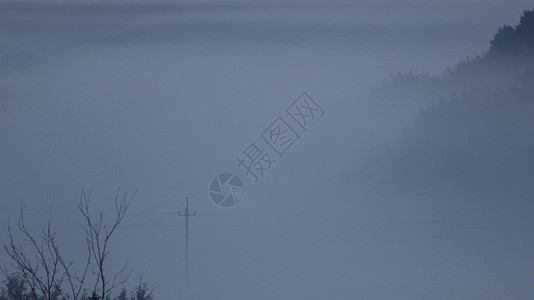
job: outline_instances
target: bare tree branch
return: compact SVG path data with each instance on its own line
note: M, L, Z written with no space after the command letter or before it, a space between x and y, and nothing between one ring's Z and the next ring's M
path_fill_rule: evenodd
M120 271L114 275L111 284L106 277L105 266L106 259L109 253L108 246L111 238L116 229L122 221L128 209L132 202L136 192L134 192L132 196L128 197L128 193L124 193L120 198L118 189L114 198L115 210L114 219L109 230L103 219L103 213L100 213L97 222L91 217L89 206L91 193L87 194L83 190L78 207L86 222L84 227L90 250L96 266L96 270L94 272L97 277L92 293L98 294L104 300L111 292L111 291L121 284L127 281L129 275L120 280L117 278L121 277L126 267L127 262Z
M87 288L89 271L95 276L93 290L93 295L97 295L102 300L107 298L115 288L125 283L132 273L124 274L128 263L127 260L122 268L108 279L106 271L106 263L109 252L109 244L112 236L124 218L126 213L132 202L136 192L129 196L125 192L120 198L118 189L114 199L115 209L114 216L109 227L104 223L103 213L100 213L96 220L92 217L89 205L91 193L86 193L83 189L78 207L83 217L84 223L83 227L87 249L87 258L82 267L82 273L73 272L74 262L65 260L56 241L56 234L53 230L52 225L53 221L52 206L50 206L47 226L41 230L40 238L36 238L26 227L24 212L24 207L22 203L17 224L18 233L20 232L25 245L16 243L10 220L8 220L8 231L9 243L2 245L11 261L10 266L19 274L21 279L30 289L31 297L36 300L51 300L58 296L64 299L81 300L82 296ZM10 273L6 266L0 266L0 270L8 278ZM66 285L67 291L62 290Z

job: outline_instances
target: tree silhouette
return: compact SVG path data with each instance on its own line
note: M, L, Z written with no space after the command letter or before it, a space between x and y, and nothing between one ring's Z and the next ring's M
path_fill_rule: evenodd
M515 28L509 25L506 25L500 28L490 43L489 56L492 57L505 58L503 57L513 58L528 56L532 57L534 54L534 10L524 11L519 23Z
M0 293L0 300L19 300L30 299L25 281L23 280L19 274L11 274L3 281L5 286L1 288Z
M52 228L52 210L50 208L47 227L41 231L41 236L34 236L26 226L24 215L24 207L21 208L17 225L18 232L22 235L25 243L24 245L16 241L10 222L8 222L8 232L9 240L8 244L4 244L4 248L10 260L15 272L11 272L5 267L0 267L6 278L6 286L1 293L18 300L24 299L21 295L29 294L33 300L56 300L69 299L76 300L87 299L84 292L89 289L92 294L91 300L109 298L112 290L125 283L129 276L123 276L126 264L111 276L106 272L106 258L109 253L108 247L111 238L122 221L135 195L129 196L126 192L121 197L118 190L114 198L115 206L114 218L110 226L104 224L102 212L95 220L89 207L90 193L82 192L78 207L85 221L85 238L87 245L87 257L80 273L73 271L74 262L65 259L56 240L56 234ZM88 275L91 267L95 276L92 288L88 288L89 282ZM64 291L63 287L68 287Z

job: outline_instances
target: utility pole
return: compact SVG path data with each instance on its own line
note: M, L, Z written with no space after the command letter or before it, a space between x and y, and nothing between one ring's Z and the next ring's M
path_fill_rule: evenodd
M195 216L196 212L194 211L191 215L189 212L189 204L188 206L189 200L187 196L186 198L186 202L185 213L182 214L179 210L177 215L185 217L185 282L186 296L186 300L190 299L189 298L189 257L188 253L189 249L189 231L188 218L191 216Z

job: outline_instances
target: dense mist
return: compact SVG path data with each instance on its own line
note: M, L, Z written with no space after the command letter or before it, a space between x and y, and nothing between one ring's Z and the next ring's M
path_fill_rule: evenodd
M113 221L115 192L137 193L110 243L107 272L112 275L128 261L131 278L112 292L112 298L119 295L122 285L130 291L141 281L154 288L154 299L188 299L213 299L532 299L534 295L534 214L534 11L529 1L382 1L228 1L136 3L119 2L0 1L0 242L9 244L8 223L15 228L22 202L27 226L37 236L46 227L50 209L59 246L78 272L82 269L87 250L81 214L77 207L82 191L91 191L91 207L96 218L102 211L105 222ZM213 181L228 171L241 178L244 189L237 204L226 207L212 201ZM255 178L237 161L254 141L276 160L261 177ZM263 140L278 117L287 121L299 138L279 156ZM302 128L287 110L303 95L318 109ZM189 196L189 248L189 285L185 279L184 211ZM10 259L4 248L0 249L0 264L13 272ZM14 231L17 244L25 239Z

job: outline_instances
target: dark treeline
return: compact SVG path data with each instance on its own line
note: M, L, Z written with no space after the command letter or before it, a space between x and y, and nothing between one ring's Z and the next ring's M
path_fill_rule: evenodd
M443 196L460 195L477 199L525 199L534 196L533 180L534 160L534 42L534 10L525 11L518 25L514 27L507 25L501 27L490 42L489 50L472 58L468 58L449 68L439 75L409 72L397 74L374 91L371 98L388 109L395 108L395 116L410 124L402 133L400 138L388 153L367 161L360 166L359 170L380 170L374 179L381 183L372 185L398 193L401 189L411 195L418 192L440 192ZM359 177L366 178L362 171Z
M4 286L0 288L0 300L36 300L36 297L19 273L11 273L3 282ZM136 287L130 291L123 287L117 296L113 297L110 296L106 299L111 300L153 300L152 292L149 289L145 283L141 283ZM57 300L65 300L61 292L61 287L57 287L51 298ZM89 299L87 300L99 299L98 297L89 295L88 291L85 291L81 299ZM43 296L37 296L37 300L44 299L46 298Z

